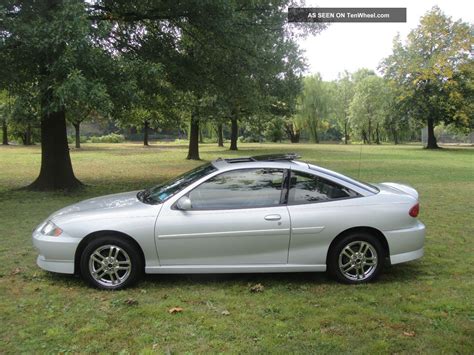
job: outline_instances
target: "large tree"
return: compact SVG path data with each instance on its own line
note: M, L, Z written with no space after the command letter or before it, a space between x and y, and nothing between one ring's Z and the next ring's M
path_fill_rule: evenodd
M462 85L458 81L464 79L460 72L462 67L471 60L470 51L474 43L474 38L469 25L460 20L454 21L435 6L421 18L419 26L410 32L404 44L397 35L394 41L393 54L384 60L381 66L386 78L393 81L404 90L402 98L399 103L401 113L414 118L426 124L428 132L427 149L437 149L438 147L434 131L434 126L442 122L447 123L454 122L460 124L467 124L461 115L457 115L453 107L466 104L468 99L458 100L463 94Z
M129 98L128 106L122 108L113 114L118 126L125 127L132 127L143 131L143 142L144 146L149 146L149 135L150 129L156 129L163 128L171 124L175 127L179 120L177 111L177 107L182 106L181 95L172 87L170 83L164 80L165 76L162 65L158 63L149 61L145 61L134 54L128 54L124 56L130 65L128 82L135 88L133 93Z
M332 112L335 119L336 124L338 128L343 134L344 139L344 143L347 144L350 138L350 118L349 107L354 95L355 84L352 78L352 75L346 71L344 73L340 74L336 82L334 93L335 98L333 101Z
M317 74L304 78L304 88L299 98L298 107L298 116L305 128L309 130L310 136L313 142L319 143L320 139L319 134L324 123L323 121L328 118L331 106L330 99L331 101L330 89L328 83L323 81L320 74L318 72Z
M92 83L97 81L110 56L103 47L101 40L105 38L106 32L99 26L91 26L91 22L85 10L86 3L79 1L47 0L43 1L2 1L0 37L0 85L5 86L10 85L13 89L24 86L28 82L38 94L41 122L41 150L42 154L40 174L30 187L36 189L71 189L81 185L74 174L69 153L66 131L66 116L67 106L74 97L74 88L79 83Z
M101 0L94 1L66 0L25 1L5 0L0 6L0 87L28 83L36 87L40 104L42 157L40 174L30 187L38 189L68 189L82 185L74 176L66 136L66 115L72 104L71 90L78 82L89 83L105 89L114 104L113 113L119 113L130 108L136 88L130 78L130 67L135 59L158 63L163 67L163 80L185 95L189 95L195 105L190 110L190 141L188 159L199 159L198 142L200 121L207 105L207 98L225 94L235 89L234 105L227 100L237 119L242 115L250 116L254 89L242 95L247 87L260 89L270 84L268 79L282 74L281 64L285 62L287 44L294 44L287 26L284 9L293 2L289 0L256 1L249 3L234 0L220 1L206 0L166 1L146 0L138 2ZM318 32L324 26L315 24L311 31Z
M354 96L349 107L349 112L352 126L358 131L365 143L371 144L372 142L381 143L380 134L383 124L383 120L386 102L386 86L383 78L375 75L369 75L357 83Z
M107 87L100 79L87 79L79 70L74 70L69 75L68 82L64 89L64 105L67 120L71 123L75 131L75 147L80 149L80 126L85 120L94 118L105 117L112 111L113 105L112 100L108 92Z

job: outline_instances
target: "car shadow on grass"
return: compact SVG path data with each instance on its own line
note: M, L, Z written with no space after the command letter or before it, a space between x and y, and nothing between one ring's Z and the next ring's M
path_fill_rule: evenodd
M146 289L183 287L200 285L205 286L216 286L229 287L233 285L247 285L262 284L270 287L292 285L296 286L311 285L336 285L345 286L331 279L327 273L323 272L300 272L296 273L246 273L212 274L146 274L134 288ZM416 262L407 264L386 267L380 277L374 285L381 284L385 286L392 283L403 283L418 282L424 280L436 278L436 274L432 273L429 268L423 267L422 263ZM45 272L42 278L46 281L53 285L69 288L69 287L88 288L89 286L78 276Z
M224 284L233 283L243 283L254 284L258 283L275 285L280 284L289 284L289 283L301 285L305 284L322 285L339 283L334 280L325 272L300 272L296 273L251 273L229 274L151 274L147 275L142 279L149 285L155 284L174 286L181 286L194 284L211 284L220 283ZM405 282L416 281L427 278L431 278L432 274L424 269L421 263L413 263L386 267L377 282L378 283Z
M194 285L199 284L206 285L219 283L223 284L236 283L240 284L244 283L249 284L263 283L267 284L290 283L296 284L319 283L323 284L333 282L323 273L233 273L231 274L155 274L145 275L144 280L151 285L154 283L163 285L175 286Z

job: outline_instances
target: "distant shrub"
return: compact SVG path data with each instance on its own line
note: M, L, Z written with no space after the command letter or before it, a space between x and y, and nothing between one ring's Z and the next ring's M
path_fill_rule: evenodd
M112 133L107 135L96 137L94 136L89 139L93 143L121 143L125 141L125 137L123 135L119 134Z
M243 143L258 143L263 142L263 138L261 136L255 135L251 135L247 136L239 136L238 138L238 142Z
M70 144L76 143L75 142L75 135L72 135L67 137L69 145ZM86 136L82 136L81 134L80 139L80 143L86 143L88 141L88 137Z

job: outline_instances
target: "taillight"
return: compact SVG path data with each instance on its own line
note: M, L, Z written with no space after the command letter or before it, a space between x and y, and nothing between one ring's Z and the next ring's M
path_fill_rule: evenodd
M412 217L416 218L418 216L419 212L419 203L415 204L409 211L409 215Z

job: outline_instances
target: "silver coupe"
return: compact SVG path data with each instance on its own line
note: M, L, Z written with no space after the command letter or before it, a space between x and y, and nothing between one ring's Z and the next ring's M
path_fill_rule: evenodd
M146 190L122 193L89 199L64 208L52 214L33 231L33 242L39 253L37 264L47 271L70 274L79 274L92 285L104 289L120 289L135 283L142 274L177 273L249 273L272 272L327 272L341 282L353 284L368 282L377 278L385 264L396 264L422 258L426 227L417 219L419 211L418 192L410 186L394 183L367 184L329 170L300 161L294 153L243 158L219 159L198 167L172 180Z

